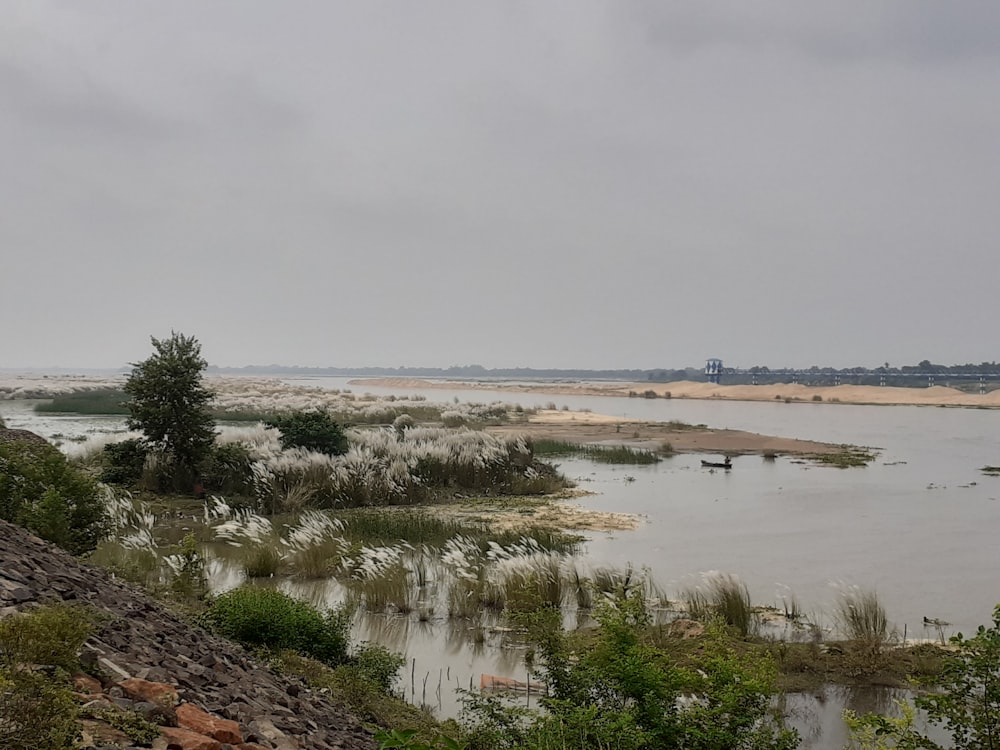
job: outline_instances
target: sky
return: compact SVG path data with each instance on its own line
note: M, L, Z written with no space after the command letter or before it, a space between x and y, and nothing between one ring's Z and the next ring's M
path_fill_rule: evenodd
M700 366L708 356L742 367L868 366L996 361L1000 308L1000 2L913 0L810 2L556 0L344 2L0 0L0 368L118 367L151 354L150 336L194 335L212 365L427 366L638 368Z

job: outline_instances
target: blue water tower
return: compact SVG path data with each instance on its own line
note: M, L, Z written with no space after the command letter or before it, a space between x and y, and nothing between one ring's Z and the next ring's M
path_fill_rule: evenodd
M716 358L708 358L705 368L705 374L710 383L719 384L723 369L723 360Z

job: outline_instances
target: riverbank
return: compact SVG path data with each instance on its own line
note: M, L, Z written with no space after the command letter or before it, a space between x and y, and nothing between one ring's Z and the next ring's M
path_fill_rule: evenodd
M551 395L635 397L753 401L772 401L874 405L913 405L979 408L1000 408L1000 389L984 394L973 394L943 386L915 388L842 385L827 387L812 387L799 384L743 385L725 385L688 381L663 383L593 382L565 383L561 382L511 383L480 381L458 381L399 378L377 378L349 380L351 386L417 389L474 390Z
M843 451L842 446L813 441L779 437L732 429L711 429L704 425L691 425L675 422L651 422L586 412L540 410L523 422L487 427L486 431L496 434L523 434L534 440L556 440L576 443L625 445L630 447L662 451L667 443L671 452L700 453L783 455L832 455Z

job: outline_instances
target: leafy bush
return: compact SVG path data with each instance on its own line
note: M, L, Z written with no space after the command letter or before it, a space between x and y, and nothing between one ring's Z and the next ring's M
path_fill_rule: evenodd
M59 668L69 672L79 667L79 653L92 628L89 618L81 608L64 605L39 608L29 614L12 616L0 620L0 668L12 669L21 664L35 664Z
M137 481L142 475L148 451L143 441L137 438L115 443L111 443L105 446L103 451L105 465L100 477L102 482L121 484Z
M342 428L327 412L318 409L311 411L298 411L276 417L266 421L266 424L279 430L281 434L281 444L284 449L299 447L333 456L345 454L349 445Z
M251 493L253 488L252 461L248 448L244 445L237 443L229 443L213 447L202 469L202 478L205 489L229 495L243 495Z
M940 690L917 696L915 706L925 712L929 723L946 729L951 735L951 742L945 746L959 750L974 750L997 747L1000 734L1000 604L994 609L992 628L980 626L973 637L967 639L960 633L949 640L956 651L946 657L946 665L938 680ZM852 712L845 712L845 719L852 731L852 747L875 750L893 747L938 750L944 747L915 729L913 708L904 703L900 706L902 715L899 719L872 714L859 717Z
M597 640L581 653L573 653L556 609L531 613L527 622L550 694L540 699L546 713L527 715L494 699L471 698L470 748L562 748L566 750L603 747L640 750L665 747L681 747L693 750L715 750L721 748L746 748L788 750L798 744L797 734L776 725L769 714L775 667L769 660L737 655L726 647L718 632L708 636L691 668L677 666L671 655L649 644L646 637L650 621L640 588L603 605L597 616L601 626Z
M79 732L76 703L66 678L67 673L79 668L79 651L91 628L88 616L82 609L61 605L37 610L29 614L17 615L0 620L0 746L7 750L61 750L73 746ZM35 671L31 664L57 668L55 676L45 671Z
M77 721L77 705L72 692L68 686L55 682L43 673L21 670L10 670L0 669L0 746L7 750L63 750L76 746L75 741L79 735L79 725Z
M248 647L276 650L288 649L333 665L343 663L347 658L349 634L349 620L344 609L335 609L322 613L308 604L273 589L242 587L225 593L217 597L203 617L204 621L211 629Z
M351 662L361 675L377 686L383 692L388 693L392 688L398 676L399 671L406 661L400 654L391 651L379 644L371 643L364 643L361 648L357 649L352 657Z
M61 453L52 446L20 441L0 444L0 518L24 526L39 536L62 547L73 554L82 554L94 549L105 531L107 524L105 508L97 483L83 472L71 465Z

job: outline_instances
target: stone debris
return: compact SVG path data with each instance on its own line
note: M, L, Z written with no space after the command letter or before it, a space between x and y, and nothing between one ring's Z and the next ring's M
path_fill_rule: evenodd
M84 563L16 526L0 520L0 617L59 601L83 603L101 614L92 637L84 644L81 662L102 677L76 675L74 686L82 705L133 710L160 726L162 734L151 746L162 750L373 750L376 746L369 732L344 708L296 678L280 675L261 665L241 646L214 636L186 622L140 590L112 579L107 572ZM89 720L84 723L84 738L89 747L133 747L121 736Z

